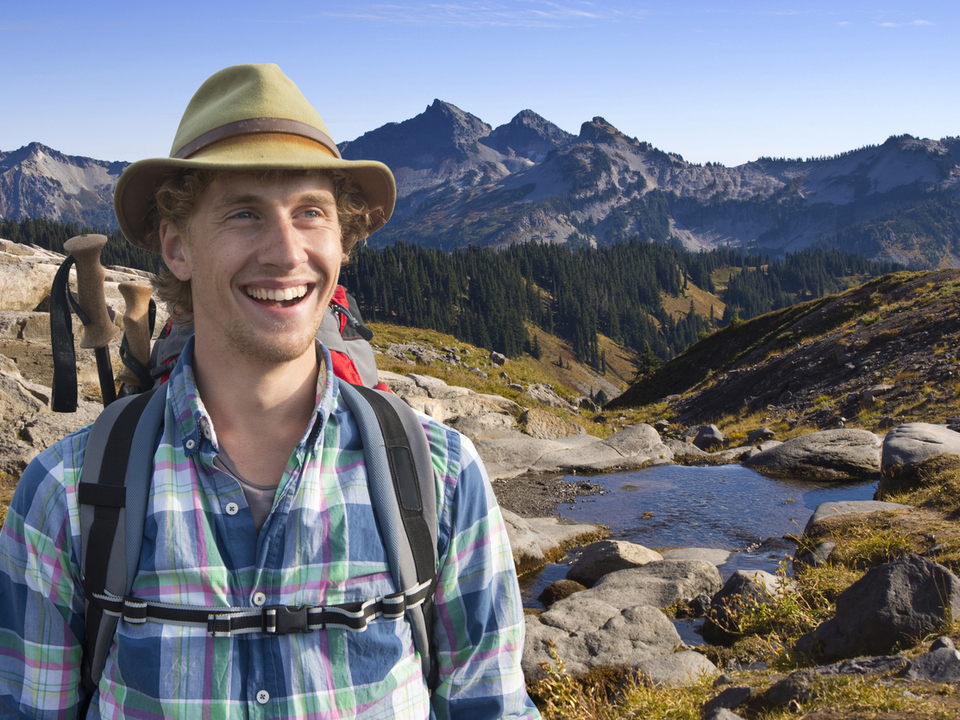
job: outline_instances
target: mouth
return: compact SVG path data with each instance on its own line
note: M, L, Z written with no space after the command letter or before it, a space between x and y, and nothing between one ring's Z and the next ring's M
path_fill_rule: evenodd
M268 288L256 286L247 286L243 288L245 294L257 302L266 306L285 308L295 306L309 293L309 285L299 285L285 288Z

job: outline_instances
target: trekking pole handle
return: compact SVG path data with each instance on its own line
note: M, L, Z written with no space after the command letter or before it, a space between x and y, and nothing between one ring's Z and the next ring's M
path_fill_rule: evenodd
M141 281L128 281L119 284L118 288L125 302L124 327L130 354L144 367L148 367L150 356L150 330L149 313L152 288L149 283ZM141 381L131 369L125 367L118 377L118 380L129 386L141 386Z
M90 234L73 237L64 243L64 248L76 261L78 295L79 305L89 317L90 323L85 325L80 347L98 349L105 347L121 331L110 317L105 298L104 289L105 272L100 262L100 253L108 239L105 235Z

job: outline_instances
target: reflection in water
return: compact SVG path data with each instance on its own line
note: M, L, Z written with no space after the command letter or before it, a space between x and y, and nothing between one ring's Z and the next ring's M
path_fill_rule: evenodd
M778 563L793 550L778 539L787 534L799 534L817 506L822 502L872 499L877 483L841 484L767 478L742 466L692 467L665 465L638 471L591 477L591 482L604 486L603 494L580 498L576 504L560 507L560 515L578 522L602 524L610 527L610 538L635 542L654 549L685 547L715 548L734 551L730 560L719 569L725 578L738 569L761 569L775 573ZM536 597L547 584L566 575L566 565L550 566L539 578L524 578L524 604L538 607Z

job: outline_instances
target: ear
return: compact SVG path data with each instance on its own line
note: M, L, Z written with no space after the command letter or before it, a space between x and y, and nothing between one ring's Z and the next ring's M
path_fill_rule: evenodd
M160 223L158 232L163 260L175 277L182 281L190 280L192 276L189 258L189 252L182 233L170 221L163 219Z

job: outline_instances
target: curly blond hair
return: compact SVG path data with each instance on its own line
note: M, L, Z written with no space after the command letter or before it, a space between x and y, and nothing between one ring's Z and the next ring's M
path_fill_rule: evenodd
M373 214L353 177L344 171L306 171L277 169L253 173L259 182L268 183L295 177L328 177L333 181L341 235L341 244L345 263L356 245L363 242L376 226ZM217 176L218 171L185 169L168 176L159 183L145 223L150 229L144 238L146 243L159 245L159 227L161 220L167 220L181 232L185 231L203 193ZM188 324L193 320L192 292L190 280L182 281L164 266L152 281L157 299L166 305L171 318L177 323Z

